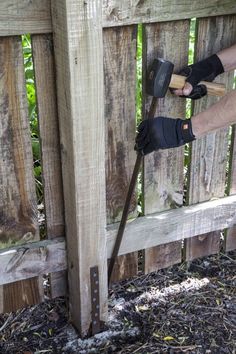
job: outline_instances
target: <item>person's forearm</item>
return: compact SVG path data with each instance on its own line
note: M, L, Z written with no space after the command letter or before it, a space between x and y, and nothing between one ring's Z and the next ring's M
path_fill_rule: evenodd
M202 112L196 115L191 118L193 134L198 138L210 132L230 125L236 123L236 91L234 90L226 95L216 103L209 108Z
M226 72L236 69L236 44L232 46L221 51L217 53L218 58L219 57L224 68L225 73Z

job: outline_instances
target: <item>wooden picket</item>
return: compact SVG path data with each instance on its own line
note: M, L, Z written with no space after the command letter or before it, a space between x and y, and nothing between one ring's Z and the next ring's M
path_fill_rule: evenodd
M137 41L137 26L127 26L113 29L106 29L103 31L104 53L105 103L106 139L106 190L107 212L107 225L111 224L120 220L125 198L127 193L129 183L134 165L135 157L134 145L135 133L135 109L136 65L135 61ZM111 281L119 280L137 274L138 266L138 257L137 252L118 257ZM134 194L130 207L131 217L137 216L137 199Z
M59 129L57 115L56 90L56 82L53 45L53 41L51 33L44 35L32 35L32 50L35 72L35 82L37 97L37 108L39 124L39 129L41 145L41 159L43 183L46 229L47 237L51 239L65 236L64 218L64 208L62 184L61 159L60 152ZM51 274L50 279L51 286L50 288L51 296L55 297L66 294L67 288L66 271Z
M184 161L184 147L180 148L157 152L146 157L144 163L144 209L145 215L170 209L183 206ZM145 26L144 49L143 72L146 73L148 67L156 57L164 58L175 63L175 70L179 70L182 65L186 65L188 61L189 20L179 21L168 22L161 24L153 24ZM145 272L147 273L176 263L181 262L181 242L174 242L154 248L145 251ZM185 101L175 97L168 92L165 98L158 100L156 115L176 118L185 116ZM152 98L146 96L144 88L144 105L145 114L146 116ZM178 51L174 50L178 42ZM162 235L164 241L166 235Z
M1 157L0 172L0 190L1 194L0 205L0 230L1 243L7 243L35 241L39 239L39 233L37 219L37 206L35 189L33 175L33 161L28 116L28 107L26 93L21 37L12 37L0 38L0 67L1 72L0 81L1 92L0 99L1 112L0 129L0 153ZM42 285L36 277L35 279L19 282L13 285L9 284L4 286L1 290L0 306L2 312L12 311L22 306L40 301L42 298Z

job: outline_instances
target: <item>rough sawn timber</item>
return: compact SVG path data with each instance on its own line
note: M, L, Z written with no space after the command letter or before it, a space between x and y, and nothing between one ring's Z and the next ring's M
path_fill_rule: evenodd
M66 232L68 252L69 299L71 319L82 336L87 335L91 322L91 301L90 268L98 265L99 273L100 319L106 322L107 314L107 266L105 230L106 226L105 173L105 151L104 96L103 55L102 20L102 1L52 0L52 10L54 41L54 47L56 62L57 99L58 107L64 195Z
M21 36L5 37L0 38L0 144L0 154L1 158L0 167L0 241L4 248L4 243L8 244L20 242L34 241L39 238L37 215L37 204L34 179L33 174L33 161L30 132L28 113L28 108L26 92L24 67ZM6 285L0 292L0 312L8 312L16 310L27 305L31 305L39 302L42 298L42 288L39 279L35 278L12 285Z
M135 115L136 109L135 105L136 83L136 65L137 25L123 27L103 29L104 56L105 98L106 145L106 187L107 223L109 224L120 221L125 202L126 196L134 165L136 154L134 150L135 130ZM137 252L122 256L117 258L114 268L111 280L113 282L136 275L138 270L138 257ZM134 193L131 203L129 217L135 217L137 214L137 197Z
M63 239L58 238L53 240L48 240L30 243L11 248L0 250L0 285L27 279L48 273L51 273L64 270L67 268L67 263L65 243Z
M52 32L51 16L50 7L50 0L0 0L0 36L7 36L24 34L29 33L45 33Z
M177 149L160 150L146 156L144 160L144 213L146 215L182 206L183 202L184 166L184 146ZM145 74L147 69L155 58L164 58L174 63L176 73L183 65L187 65L188 59L189 32L190 20L185 20L145 25L143 31L143 73ZM145 250L145 265L144 269L146 273L181 262L181 242L176 242ZM185 116L185 100L172 95L168 90L164 98L158 100L157 108L155 117L160 116L176 118ZM144 93L143 91L145 115L146 117L152 98L149 96L145 95L145 76L144 79ZM178 43L178 52L176 49L176 43Z
M41 159L44 199L47 238L51 239L57 237L63 237L65 233L64 218L64 209L61 165L60 146L56 94L55 72L54 57L52 34L32 35L32 45L35 75L35 83L37 95L37 102L39 127L41 146ZM51 297L56 297L65 294L67 285L66 276L66 272L60 272L59 274L55 273L50 276L50 291Z
M125 232L124 240L121 247L120 254L124 254L141 249L152 247L159 245L163 245L167 242L174 242L201 233L224 229L230 227L236 223L236 195L215 200L177 209L138 218L128 223ZM53 273L67 268L67 261L65 240L63 237L50 240L40 241L6 249L0 251L0 284L6 284L12 281L16 281L28 278L38 274ZM119 223L108 227L106 235L108 247L106 257L110 259Z
M128 223L126 227L119 254L124 254L141 249L145 249L167 243L176 241L217 230L221 230L233 226L236 222L236 197L235 195L197 204L192 206L184 207L138 218ZM107 228L107 258L111 257L112 250L115 240L118 225L113 225Z
M138 23L145 23L169 21L194 18L195 17L205 17L230 14L236 13L236 4L235 0L228 0L224 1L214 0L200 0L196 1L188 0L183 1L175 0L164 0L160 1L152 0L103 0L103 27L121 26Z

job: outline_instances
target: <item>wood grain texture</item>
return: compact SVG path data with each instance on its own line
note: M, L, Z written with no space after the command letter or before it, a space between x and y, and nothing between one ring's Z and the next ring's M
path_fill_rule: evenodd
M144 166L144 207L145 215L178 207L183 205L184 155L184 147L179 147L181 148L155 152L145 157ZM155 58L164 58L174 63L176 72L179 68L187 63L189 27L189 21L182 21L168 22L161 24L146 25L144 33L144 47L143 72L146 73L147 69ZM164 247L145 251L145 272L148 273L155 270L160 267L158 259L161 253L166 252L166 257L162 256L163 264L163 268L181 261L181 243L177 242ZM160 116L176 118L185 116L185 100L175 97L168 92L164 98L158 100L157 110L155 116ZM150 109L151 98L146 95L144 86L144 109L146 113ZM178 50L176 50L176 43L178 43Z
M18 35L28 33L47 33L52 31L50 4L50 0L1 0L0 5L0 36L5 36Z
M148 0L103 0L103 25L104 27L128 25L129 24L158 22L188 19L195 17L207 17L228 14L232 14L236 12L236 4L234 0L224 0L226 1L210 0L207 1L203 0L195 1L187 0L183 1L173 0L164 0L160 1Z
M231 159L229 182L230 186L229 193L231 195L236 194L236 142L235 135L236 131L236 127L235 124L232 128L232 136ZM226 235L225 250L228 252L236 249L236 228L235 226L226 231Z
M135 104L136 82L136 64L137 26L127 26L113 29L107 29L103 31L104 55L105 112L106 128L106 191L107 213L107 220L108 224L115 222L120 221L135 161L136 155L134 150L135 130L135 113L136 109ZM116 281L136 275L138 266L137 253L122 256L116 260L111 281ZM130 213L130 217L137 215L137 199L135 194L131 200Z
M4 243L21 242L26 242L38 239L37 206L34 180L33 173L33 162L28 114L23 61L22 46L20 37L0 38L0 113L1 117L0 122L0 156L1 158L0 171L0 241L4 246ZM27 287L19 283L7 289L7 296L5 296L5 291L3 288L3 310L17 307L12 303L6 303L10 298L13 299L18 286L17 299L17 304L25 304L25 298L35 299L37 303L41 293L38 284L38 280L32 280L28 289L31 293L27 293ZM12 296L9 295L12 290Z
M228 141L228 135L229 129L226 128L210 134L192 143L192 150L189 189L189 203L193 204L207 200L209 200L214 197L220 197L224 196L225 190ZM214 53L235 43L235 16L226 16L199 20L198 27L198 33L196 51L196 61L206 57ZM186 260L190 260L199 257L219 252L220 242L220 232L210 234L193 238L186 242ZM194 114L202 111L214 103L217 99L212 97L208 97L202 99L195 103L194 110ZM232 77L233 73L224 74L217 78L217 81L225 83L228 88L232 88Z
M129 222L126 227L123 240L119 254L124 254L141 249L145 249L167 243L183 240L186 238L202 234L211 232L215 230L223 230L224 228L231 227L236 223L236 195L201 203L194 205L173 210L166 211L141 217ZM107 258L111 256L112 250L115 240L118 225L112 225L107 227Z
M43 183L44 195L44 202L46 218L46 229L48 238L62 237L65 233L64 218L64 207L62 181L61 161L58 119L56 96L56 83L54 57L52 35L49 34L45 35L32 35L32 45L35 74L35 81L37 96L37 104L39 124L39 128L41 147L41 159ZM67 291L63 288L60 291L60 282L62 287L66 285L66 275L64 271L60 274L52 274L50 278L51 288L51 296L54 297L60 296Z
M8 284L17 281L35 277L39 275L65 270L67 266L65 242L62 237L52 240L46 240L27 244L3 250L0 250L0 284ZM16 291L16 284L12 287L15 289L16 294L10 295L10 291L8 295L17 297L19 295ZM24 297L31 296L33 294L27 294L26 290ZM32 280L28 283L32 286ZM19 287L23 286L19 282ZM27 286L27 282L23 283ZM5 296L5 289L4 292L4 297Z
M102 7L100 1L79 2L75 0L52 0L52 7L54 46L56 65L57 97L59 117L65 209L66 231L68 250L68 267L71 320L82 335L87 335L91 320L90 267L99 266L100 318L106 321L107 313L107 267L105 230L106 224L105 175L105 153L104 90L102 20Z

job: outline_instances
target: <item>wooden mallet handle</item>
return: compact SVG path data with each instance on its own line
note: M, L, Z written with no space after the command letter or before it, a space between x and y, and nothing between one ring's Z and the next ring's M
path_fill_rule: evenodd
M224 84L210 82L202 81L198 84L203 84L207 87L207 91L208 95L215 96L220 96L218 97L224 96L226 92L226 88ZM180 75L172 74L171 79L169 86L170 88L177 89L182 89L184 86L186 79L186 77Z

